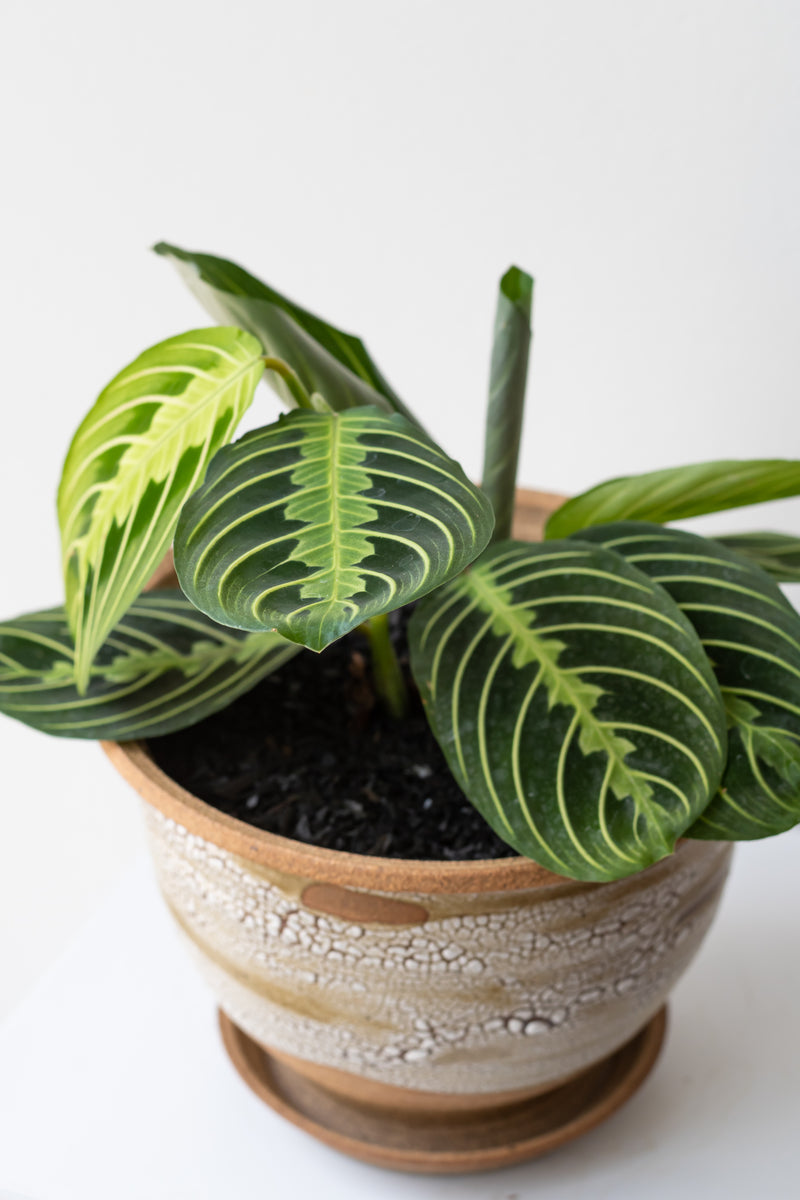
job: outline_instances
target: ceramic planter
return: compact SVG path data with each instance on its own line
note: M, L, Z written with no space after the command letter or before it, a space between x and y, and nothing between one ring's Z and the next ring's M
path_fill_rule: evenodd
M425 1171L459 1171L503 1165L548 1150L598 1123L635 1091L655 1062L663 1033L665 999L701 943L714 913L730 862L730 844L685 841L671 857L628 879L602 885L563 880L521 857L482 862L407 862L322 850L267 833L218 812L183 790L154 764L143 743L110 744L105 747L116 766L145 798L147 826L160 888L217 998L227 1050L252 1088L290 1119L329 1143L375 1163ZM535 534L543 498L525 496L523 535Z

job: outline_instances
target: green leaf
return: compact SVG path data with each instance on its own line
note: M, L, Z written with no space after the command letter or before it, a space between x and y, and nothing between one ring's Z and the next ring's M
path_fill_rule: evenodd
M754 532L719 536L715 539L721 544L743 555L757 565L774 579L783 582L800 582L800 538L775 532Z
M79 690L86 686L93 658L104 639L146 583L169 546L183 500L201 483L210 458L231 436L251 401L263 368L261 346L247 333L227 327L188 332L148 349L111 381L77 430L66 459L58 495L67 609L76 644L75 667Z
M717 685L694 630L666 592L612 551L576 541L533 544L509 541L492 546L470 570L419 604L410 626L411 665L433 730L460 787L496 832L514 848L557 873L583 880L610 880L630 874L669 854L676 840L701 812L719 783L725 755L725 718Z
M729 729L729 757L720 790L687 836L737 840L765 837L788 829L800 821L800 618L774 582L753 563L715 541L688 533L636 522L623 522L582 532L582 541L597 541L615 550L666 589L693 624L712 663L725 704Z
M391 610L430 591L472 561L489 541L493 523L489 502L439 448L402 417L365 407L334 414L297 410L248 435L216 455L205 484L185 506L175 538L175 562L181 586L195 605L216 620L245 630L271 629L318 651L368 618Z
M562 538L591 526L624 519L634 519L663 523L685 519L722 510L788 497L800 494L800 460L726 460L697 464L613 479L567 501L552 514L547 523L545 537Z
M188 286L212 317L224 323L232 323L250 332L259 339L268 354L286 361L294 370L309 394L320 393L335 411L361 405L373 405L401 413L417 425L416 419L390 387L358 337L345 333L297 305L232 262L206 254L189 252L163 242L153 247L156 253L172 261ZM271 385L285 403L292 407L297 402L283 380L272 371L267 376Z
M73 644L64 607L26 615L0 625L0 711L42 731L58 736L126 740L164 734L190 725L223 708L298 652L299 648L272 634L247 635L218 626L196 611L176 589L148 592L134 603L101 648L93 664L86 694L80 695L75 687Z
M502 540L510 536L513 516L518 459L522 427L531 333L531 318L534 282L531 277L516 267L511 267L501 280L497 306L489 385L489 403L487 415L482 488L492 504L495 515L494 540Z

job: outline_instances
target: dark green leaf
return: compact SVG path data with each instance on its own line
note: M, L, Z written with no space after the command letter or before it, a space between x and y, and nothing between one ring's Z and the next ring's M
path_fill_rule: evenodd
M758 838L780 832L800 822L800 618L771 579L747 559L714 541L689 533L625 521L581 533L582 541L598 541L618 552L667 590L695 627L713 666L723 695L729 728L729 757L721 788L687 836L734 840Z
M613 479L567 501L549 519L546 528L546 538L562 538L591 526L624 519L633 519L665 523L732 508L754 504L800 494L800 460L728 460L697 464Z
M612 551L572 541L537 544L507 542L491 547L471 569L420 603L410 625L411 664L433 729L460 786L496 832L514 848L557 873L584 880L608 880L630 874L669 854L676 840L701 812L719 783L725 752L725 718L718 687L694 630L666 592Z
M534 280L519 268L511 267L501 280L497 305L490 377L482 487L491 502L495 515L494 540L502 540L510 536L513 516L518 458L522 427L531 333L531 319Z
M79 694L75 686L73 645L64 607L31 614L0 624L0 711L38 729L54 735L95 739L126 740L167 733L190 725L223 708L298 652L299 648L272 634L246 635L217 625L195 610L176 588L146 593L133 604L96 655L85 695Z
M317 651L370 617L392 610L428 592L470 563L489 541L494 520L487 500L466 478L460 467L403 417L364 407L336 414L297 410L250 434L215 456L205 484L185 506L175 538L175 563L182 588L195 605L218 621L249 630L270 629Z
M189 287L210 314L223 324L235 324L257 337L268 355L282 359L291 366L309 393L320 393L335 411L359 405L374 405L399 412L416 424L414 417L387 383L358 337L345 333L297 305L232 262L206 254L189 252L163 242L154 247L155 252L173 262ZM285 402L293 408L295 401L284 381L273 372L268 373L269 382Z

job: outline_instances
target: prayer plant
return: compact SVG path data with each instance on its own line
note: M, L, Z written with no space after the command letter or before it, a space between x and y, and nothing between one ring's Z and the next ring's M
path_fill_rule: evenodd
M751 534L713 540L664 526L697 515L800 493L800 461L715 461L612 480L564 503L550 518L543 543L514 541L510 532L530 336L532 279L514 267L500 281L482 490L431 439L387 383L359 339L330 326L229 262L160 244L156 251L173 262L220 326L183 333L145 351L107 385L73 438L58 493L66 603L0 625L0 710L54 735L128 740L171 732L222 708L305 647L315 652L360 625L370 638L377 689L401 721L406 689L388 634L388 612L418 600L409 628L411 667L432 727L462 791L509 846L560 874L584 880L610 880L635 872L670 853L678 837L743 840L777 833L800 821L800 619L775 582L800 579L800 540L777 534ZM262 377L291 409L273 423L231 441ZM181 591L142 589L172 543Z

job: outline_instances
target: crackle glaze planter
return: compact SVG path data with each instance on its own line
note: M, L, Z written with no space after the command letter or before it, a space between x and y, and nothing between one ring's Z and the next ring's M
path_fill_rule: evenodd
M216 811L163 775L140 742L105 746L116 767L144 796L148 832L161 891L218 1001L227 1052L255 1091L290 1119L329 1143L375 1163L417 1171L460 1171L502 1165L546 1151L600 1122L635 1091L655 1062L663 1032L663 1005L710 926L728 869L730 844L684 841L671 857L636 875L615 883L587 884L565 880L520 857L484 862L407 862L328 851L269 834ZM521 536L535 537L550 498L527 493L521 507Z

